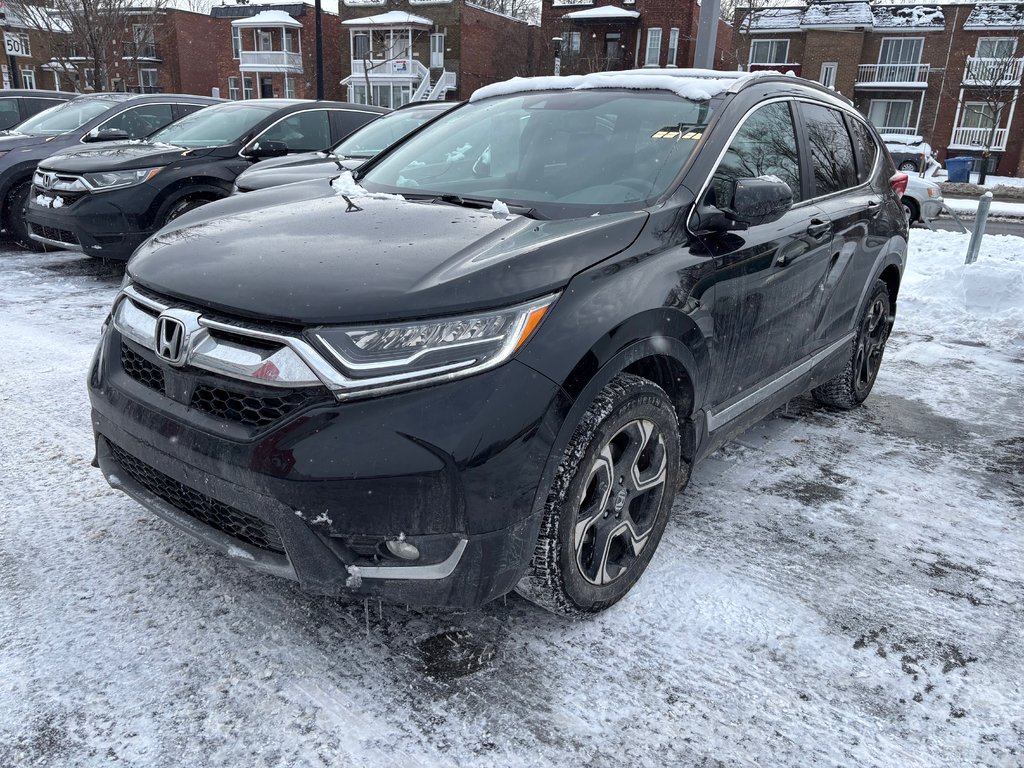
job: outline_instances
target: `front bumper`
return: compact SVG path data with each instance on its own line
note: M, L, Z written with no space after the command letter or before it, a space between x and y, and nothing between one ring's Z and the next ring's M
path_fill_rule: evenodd
M198 371L167 371L162 391L125 367L123 348L158 365L157 360L110 328L105 333L89 381L99 465L111 484L177 526L248 567L295 580L309 593L372 595L416 605L475 606L508 592L522 576L532 554L540 519L541 477L569 402L558 387L529 368L514 361L480 375L434 387L343 404L326 394L268 424L247 425L191 407L183 393L211 384L242 389L249 398L260 395L253 387ZM386 553L383 542L402 537L420 548L420 560L404 563Z
M60 248L80 251L99 258L118 260L127 260L138 246L152 234L154 213L151 209L152 195L144 184L95 194L70 195L41 190L33 185L26 214L30 235L35 240ZM53 207L53 202L43 206L36 200L41 196L49 201L62 200L60 207Z
M922 219L926 221L931 221L938 218L944 207L944 200L941 198L929 198L922 201L920 205Z

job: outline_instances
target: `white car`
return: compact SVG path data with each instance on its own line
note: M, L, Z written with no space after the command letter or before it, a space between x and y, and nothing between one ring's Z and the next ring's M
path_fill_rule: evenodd
M910 223L930 221L938 217L944 205L941 189L937 183L927 180L916 174L908 174L908 182L907 187L902 197L902 202Z

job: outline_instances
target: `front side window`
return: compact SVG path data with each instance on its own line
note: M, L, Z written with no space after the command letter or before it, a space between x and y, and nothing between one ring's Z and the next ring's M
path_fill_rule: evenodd
M362 180L373 190L412 195L454 195L527 206L555 217L586 215L603 211L626 210L663 194L672 186L703 132L711 113L710 105L655 91L624 91L597 89L589 91L516 94L473 102L447 114L390 151L379 164L368 171Z
M731 207L734 182L741 179L769 176L779 178L790 186L794 202L801 200L800 166L797 139L790 107L787 102L775 102L758 109L748 117L734 138L713 176L705 203L720 208Z
M662 29L658 28L651 28L648 30L645 62L645 66L658 66L660 62L661 38Z
M839 111L818 105L804 104L801 107L805 124L814 174L815 196L823 196L837 192L858 185L858 178L854 157L853 146L842 115Z
M149 140L155 143L165 143L186 148L201 148L228 145L237 141L270 115L272 111L257 104L252 105L230 104L215 105L187 116L157 132Z
M912 100L873 100L870 105L868 117L881 133L914 133L911 129L911 121Z
M98 131L115 130L123 131L132 139L143 138L164 127L173 121L172 107L168 104L148 104L128 109L112 118L98 127Z
M5 130L21 122L20 113L17 99L13 98L0 98L0 130Z
M784 64L788 62L789 39L780 40L754 40L751 44L749 63L755 65Z
M317 151L326 149L330 144L329 121L327 111L322 109L301 112L290 115L269 128L260 135L258 140L281 141L292 151Z

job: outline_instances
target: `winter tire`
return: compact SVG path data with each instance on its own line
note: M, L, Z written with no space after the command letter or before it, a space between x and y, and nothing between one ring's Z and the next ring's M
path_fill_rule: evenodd
M849 359L842 373L831 380L812 390L812 394L818 402L837 409L848 410L859 406L868 396L876 379L893 320L891 299L886 284L880 280L876 280L859 320Z
M667 394L650 380L621 373L605 386L583 416L565 450L546 501L538 541L528 571L515 589L527 599L553 612L569 616L580 616L601 611L621 599L643 574L661 538L680 482L680 440L676 412Z
M46 249L43 244L31 239L26 218L27 208L31 185L29 179L18 184L9 192L4 209L6 227L9 237L18 245L25 249L35 251L42 251Z
M188 212L205 204L211 201L205 199L192 197L186 197L174 203L167 211L164 215L161 221L161 228Z
M899 166L898 170L905 172L917 172L919 171L917 162L908 160L902 162Z

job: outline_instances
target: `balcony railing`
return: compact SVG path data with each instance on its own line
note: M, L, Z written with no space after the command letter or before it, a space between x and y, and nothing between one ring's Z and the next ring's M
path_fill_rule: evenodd
M239 67L241 71L276 72L288 72L301 73L303 69L302 57L300 53L284 51L244 51L240 52Z
M154 43L139 43L132 42L123 44L123 59L159 60L157 49Z
M968 85L995 86L1015 86L1019 84L1024 74L1024 58L994 58L968 57L964 73L963 84Z
M750 64L747 70L751 72L766 71L778 71L784 73L792 71L795 76L801 76L801 63L791 63L781 62L779 63L770 63Z
M961 127L954 129L948 148L953 149L983 149L989 139L991 128L969 128ZM990 149L1004 151L1006 148L1009 129L1005 128L997 128Z
M868 64L858 66L857 80L855 84L858 87L892 88L927 88L930 64Z
M351 60L351 71L353 76L362 77L367 69L371 77L405 78L420 79L424 77L429 78L429 71L419 60L408 58L389 60L372 60L355 59Z
M917 135L917 129L912 126L879 126L875 125L879 133L884 135L888 134L901 135Z

